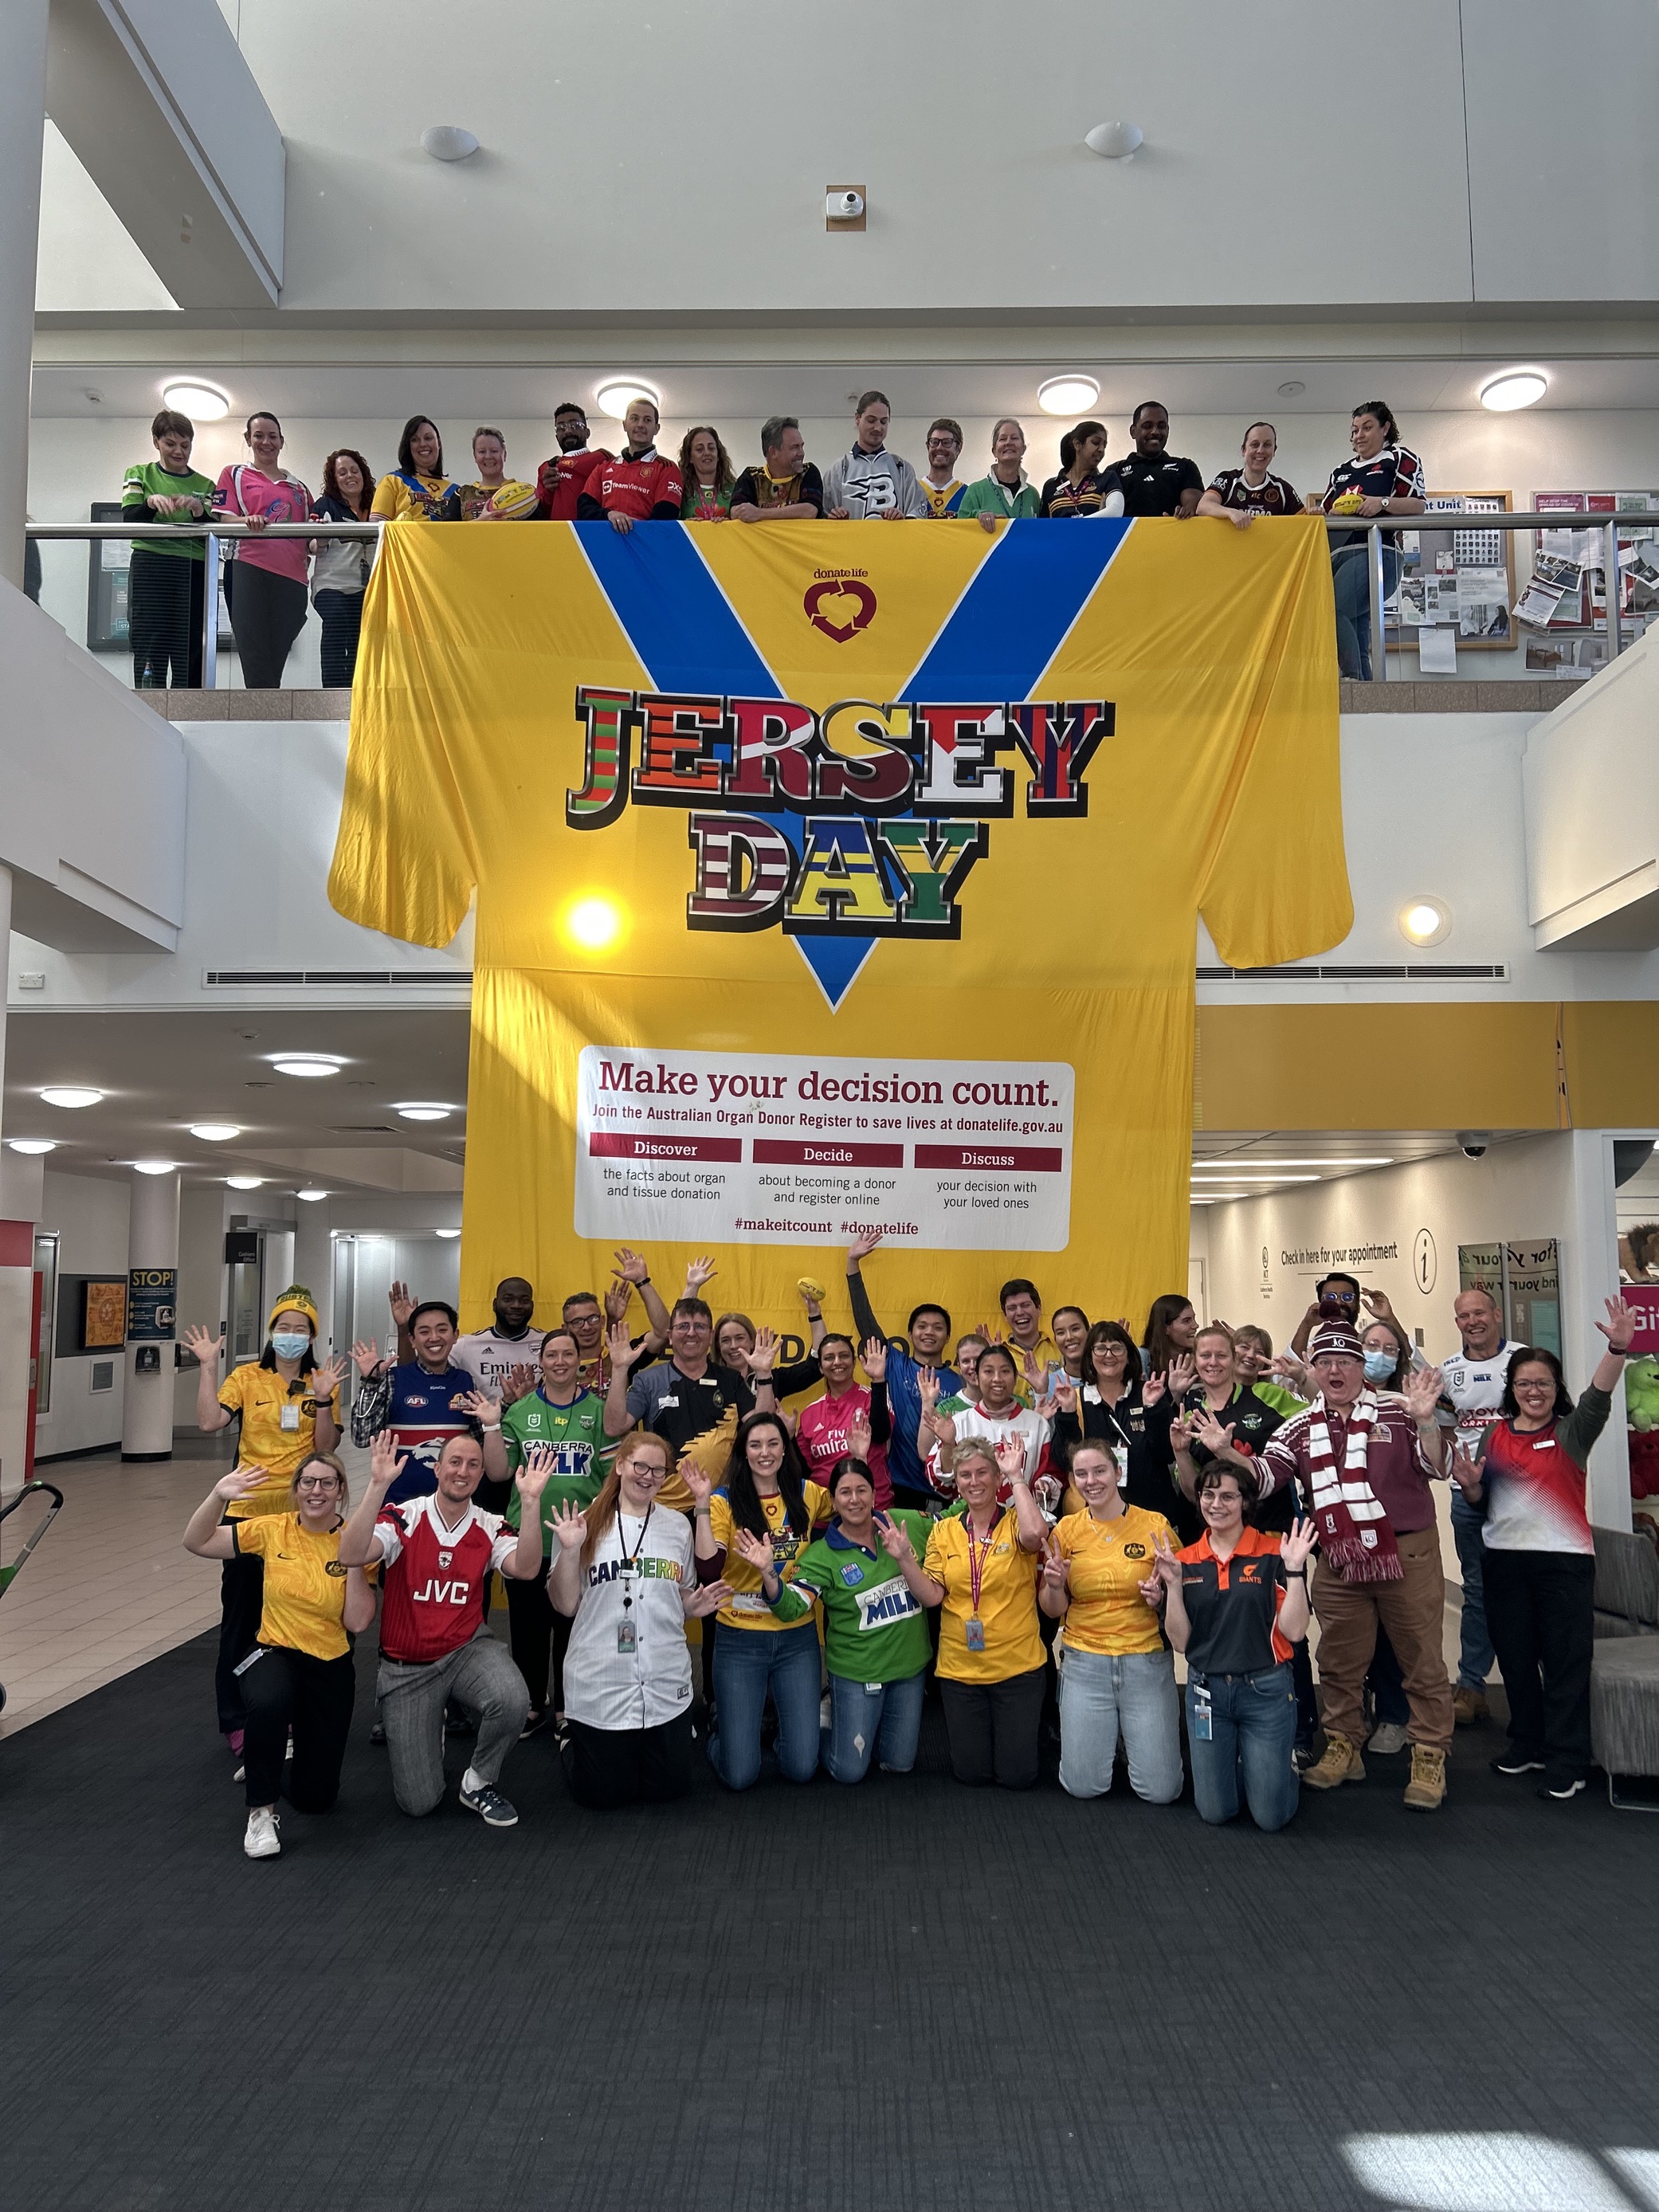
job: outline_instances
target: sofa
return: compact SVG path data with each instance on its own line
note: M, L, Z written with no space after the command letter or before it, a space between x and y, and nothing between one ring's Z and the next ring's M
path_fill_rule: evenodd
M1619 1790L1621 1778L1659 1778L1659 1551L1645 1535L1595 1528L1595 1647L1590 1684L1591 1729L1595 1759L1607 1775L1609 1801L1617 1809L1659 1811L1659 1795L1636 1797Z

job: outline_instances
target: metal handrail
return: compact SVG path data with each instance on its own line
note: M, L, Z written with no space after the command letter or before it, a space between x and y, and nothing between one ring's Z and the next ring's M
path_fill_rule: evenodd
M1635 520L1631 514L1593 515L1573 510L1445 509L1418 514L1370 517L1325 515L1328 534L1364 533L1367 538L1368 585L1373 651L1371 682L1388 682L1383 552L1383 534L1410 531L1499 530L1534 534L1547 531L1600 531L1602 536L1604 574L1611 580L1606 590L1608 659L1624 650L1618 587L1618 530ZM206 604L209 611L204 647L204 688L216 689L217 625L212 612L217 603L221 538L290 538L377 541L386 524L285 523L250 531L245 522L225 520L173 525L112 522L70 524L27 523L25 531L29 539L70 540L202 538L206 543Z

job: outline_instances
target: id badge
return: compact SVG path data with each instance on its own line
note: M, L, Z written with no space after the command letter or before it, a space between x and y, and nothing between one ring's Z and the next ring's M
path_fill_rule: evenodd
M265 1656L265 1647L257 1645L233 1670L234 1676L240 1677Z
M1208 1742L1212 1740L1212 1706L1207 1689L1195 1689L1193 1711L1191 1717L1191 1731L1195 1741Z
M1127 1445L1120 1443L1112 1447L1113 1456L1116 1463L1118 1487L1122 1490L1127 1486L1129 1468L1129 1452Z
M632 1655L637 1651L637 1627L630 1615L625 1614L617 1626L617 1647L619 1654Z
M969 1619L965 1624L966 1649L970 1652L983 1653L986 1649L986 1638L984 1624L981 1619L975 1616Z
M280 1409L280 1428L283 1432L297 1432L301 1425L300 1416L301 1409L297 1402L289 1401L283 1403Z

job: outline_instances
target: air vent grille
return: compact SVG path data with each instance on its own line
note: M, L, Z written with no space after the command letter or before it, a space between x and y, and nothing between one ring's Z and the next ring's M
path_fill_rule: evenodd
M1507 981L1509 975L1507 963L1419 963L1291 964L1255 969L1241 969L1216 965L1200 965L1196 972L1199 981Z
M204 970L204 985L209 987L269 987L299 986L343 988L359 987L471 988L472 972L447 969L434 970Z

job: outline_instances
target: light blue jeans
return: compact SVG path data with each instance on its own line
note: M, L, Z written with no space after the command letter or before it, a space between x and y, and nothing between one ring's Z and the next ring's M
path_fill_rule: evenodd
M714 1644L714 1674L718 1729L708 1740L708 1754L718 1777L732 1790L745 1790L758 1779L762 1764L762 1724L769 1693L777 1713L776 1758L780 1771L792 1782L809 1782L817 1771L819 1753L820 1647L815 1622L811 1620L778 1631L720 1628Z
M830 1675L831 1723L821 1739L824 1770L837 1782L854 1784L864 1779L873 1756L883 1771L908 1773L914 1769L923 1711L926 1668L912 1676L884 1684L869 1684Z
M1109 1656L1063 1647L1058 1654L1061 1750L1059 1779L1066 1793L1083 1799L1109 1792L1120 1730L1125 1746L1131 1787L1138 1797L1152 1803L1169 1803L1180 1796L1183 1781L1177 1694L1170 1652Z
M1368 550L1364 545L1339 548L1332 556L1336 632L1340 676L1350 679L1370 680L1372 673ZM1398 584L1401 555L1386 544L1382 549L1383 597L1385 603Z
M1299 1804L1299 1779L1291 1759L1297 1711L1291 1665L1285 1663L1249 1674L1188 1675L1187 1713L1196 1807L1203 1820L1221 1824L1237 1816L1243 1799L1258 1828L1268 1833L1283 1827L1294 1816ZM1198 1735L1195 1722L1200 1684L1209 1691L1211 1734L1206 1741Z
M1455 1487L1451 1504L1451 1524L1463 1583L1460 1624L1460 1653L1457 1686L1483 1693L1494 1663L1494 1654L1486 1617L1483 1575L1484 1562L1483 1516L1464 1502L1462 1491Z

